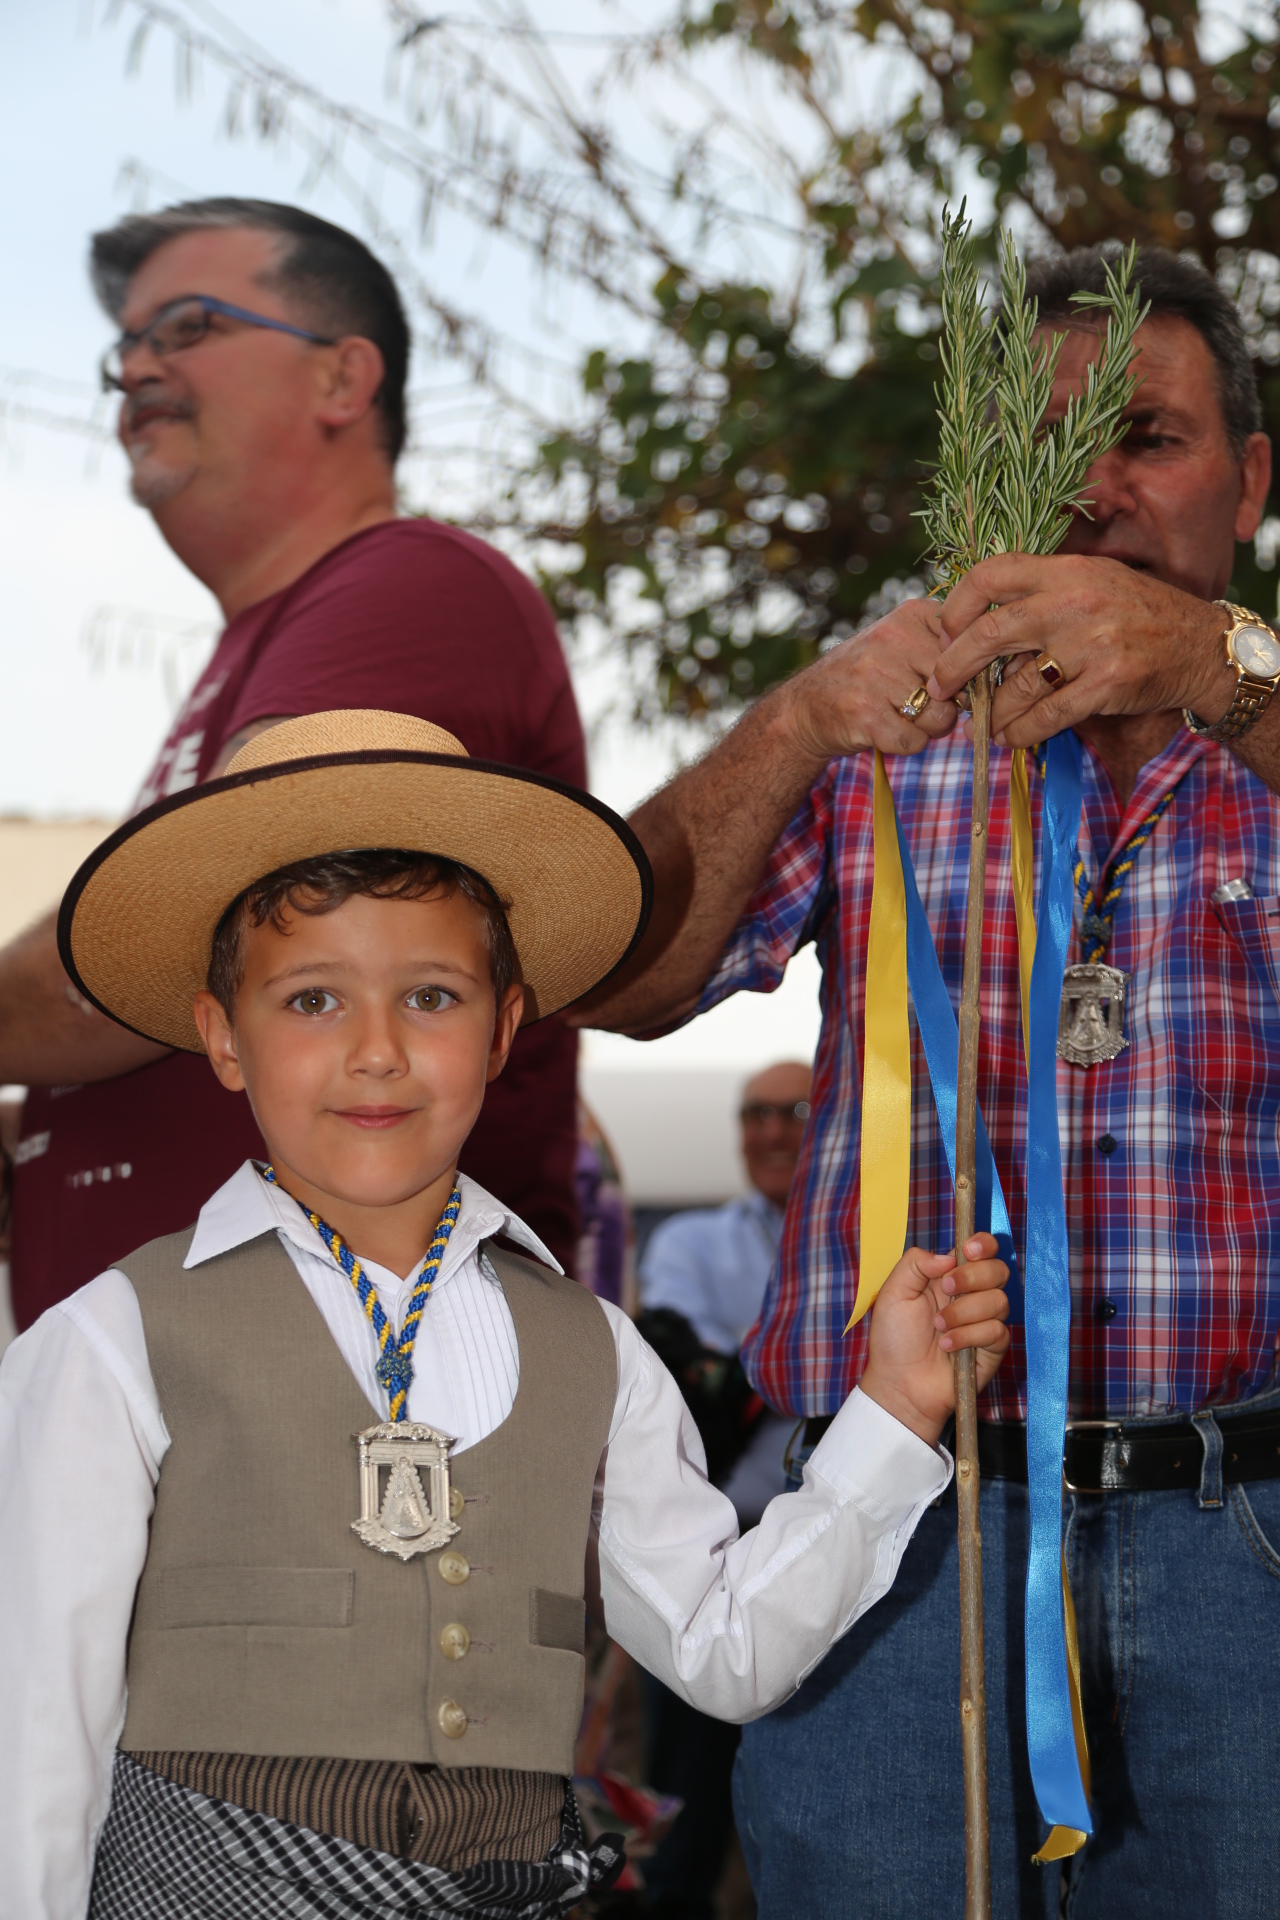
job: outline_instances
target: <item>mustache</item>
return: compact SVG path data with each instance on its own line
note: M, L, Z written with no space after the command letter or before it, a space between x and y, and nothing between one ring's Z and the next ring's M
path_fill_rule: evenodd
M135 431L140 416L155 412L161 412L173 418L189 419L194 417L195 409L190 400L176 393L171 393L161 388L149 387L136 393L127 395L121 407L120 426L125 432Z

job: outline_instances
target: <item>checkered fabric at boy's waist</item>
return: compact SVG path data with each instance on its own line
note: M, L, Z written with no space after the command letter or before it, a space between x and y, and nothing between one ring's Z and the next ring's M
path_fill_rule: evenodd
M1114 1061L1085 1069L1059 1063L1058 1088L1073 1296L1071 1407L1074 1417L1133 1417L1245 1400L1268 1383L1275 1367L1280 1303L1280 800L1227 751L1182 731L1144 769L1123 811L1102 767L1086 749L1079 851L1095 881L1166 792L1175 795L1127 875L1106 960L1130 976L1124 1016L1129 1045ZM782 834L760 884L701 999L700 1012L738 989L770 990L799 946L816 938L824 966L824 1016L816 1063L811 1115L763 1316L742 1351L751 1380L778 1410L816 1415L837 1409L864 1367L869 1321L843 1335L855 1292L860 1228L859 1159L866 951L873 879L871 757L834 761ZM984 939L979 1093L1016 1234L1025 1219L1025 1087L1009 824L1007 751L994 751ZM972 752L959 733L888 769L952 1004L958 1006L964 953ZM907 1243L946 1248L954 1235L952 1191L919 1036L912 1021L913 1149ZM1018 1326L1010 1358L983 1399L988 1418L1024 1418L1025 1350ZM1257 897L1217 905L1212 893L1229 879L1249 880ZM1038 890L1041 781L1030 772ZM1067 960L1084 959L1077 930Z
M237 1920L466 1920L562 1920L588 1893L611 1885L625 1861L615 1836L605 1836L588 1851L572 1790L565 1790L560 1831L547 1856L537 1862L495 1858L460 1872L401 1858L211 1797L166 1779L121 1752L116 1755L108 1816L98 1842L88 1920L189 1920L192 1915L235 1915Z

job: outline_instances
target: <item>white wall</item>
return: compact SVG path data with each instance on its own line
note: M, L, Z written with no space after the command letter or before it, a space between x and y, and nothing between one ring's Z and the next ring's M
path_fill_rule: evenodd
M634 1204L676 1206L699 1202L721 1202L746 1189L738 1147L737 1109L744 1075L734 1069L708 1067L658 1070L587 1066L580 1073L581 1090L613 1147L629 1198Z
M64 889L83 860L108 835L114 823L102 820L50 821L11 816L0 818L0 944L5 944L60 899Z
M766 1066L782 1060L812 1060L818 1039L820 969L812 946L795 956L780 986L772 993L739 993L665 1038L643 1043L587 1029L583 1035L579 1085L613 1145L629 1198L637 1205L676 1206L704 1201L720 1202L746 1189L738 1152L737 1108L743 1083Z

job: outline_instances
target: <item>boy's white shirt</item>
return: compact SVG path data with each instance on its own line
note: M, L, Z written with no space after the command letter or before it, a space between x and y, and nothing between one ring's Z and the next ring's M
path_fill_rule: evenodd
M148 1365L141 1315L129 1280L112 1269L53 1308L9 1348L0 1367L0 1917L4 1920L84 1920L96 1840L107 1811L112 1757L125 1715L125 1651L135 1592L145 1559L155 1485L169 1440ZM683 1698L722 1720L748 1722L784 1700L855 1620L888 1590L919 1517L950 1480L950 1457L928 1446L858 1390L851 1395L808 1462L801 1491L774 1499L757 1527L739 1539L733 1506L705 1479L703 1447L672 1378L623 1313L602 1301L619 1357L616 1407L595 1490L594 1523L606 1624L612 1637ZM508 1306L480 1243L498 1231L555 1265L525 1224L463 1175L461 1210L418 1332L408 1416L457 1437L457 1453L479 1442L508 1416L519 1380L518 1348ZM352 1288L295 1202L246 1163L202 1209L187 1267L275 1229L377 1418L387 1418L386 1396L375 1378L375 1339ZM402 1279L368 1263L386 1311L397 1327L417 1273ZM288 1342L281 1342L282 1389L287 1390Z

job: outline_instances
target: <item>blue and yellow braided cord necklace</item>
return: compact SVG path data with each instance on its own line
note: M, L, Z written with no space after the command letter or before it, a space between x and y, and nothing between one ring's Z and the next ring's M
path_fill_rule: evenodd
M1164 794L1141 820L1115 859L1101 876L1097 892L1087 878L1084 857L1078 854L1073 873L1073 880L1082 905L1081 937L1085 964L1093 964L1103 959L1113 934L1115 914L1129 874L1136 863L1138 853L1150 837L1174 799L1177 789L1176 784ZM1045 753L1042 745L1035 750L1036 766L1043 780L1045 770Z
M300 1202L296 1202L354 1288L378 1342L377 1378L388 1394L391 1422L399 1423L407 1420L407 1398L413 1375L413 1352L419 1324L460 1210L462 1193L455 1183L423 1262L398 1338L382 1306L375 1287L356 1255L323 1219ZM272 1165L259 1165L264 1179L272 1185L280 1185Z

